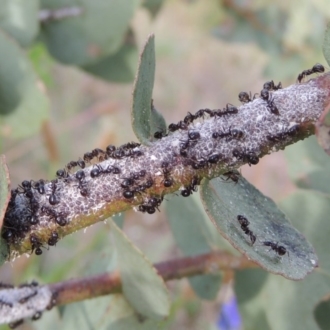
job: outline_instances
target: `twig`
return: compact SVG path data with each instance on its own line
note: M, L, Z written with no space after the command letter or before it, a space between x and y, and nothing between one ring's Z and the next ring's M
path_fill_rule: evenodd
M119 272L115 271L110 273L106 273L85 278L69 280L57 283L41 286L37 286L35 283L16 288L11 287L2 289L0 284L0 322L3 323L15 322L28 317L32 317L47 309L49 309L56 305L60 305L67 304L110 294L119 293L123 290ZM160 276L166 281L204 274L212 273L216 274L224 270L237 270L241 269L254 268L258 266L244 257L237 257L225 252L217 251L192 257L187 257L171 260L153 265Z

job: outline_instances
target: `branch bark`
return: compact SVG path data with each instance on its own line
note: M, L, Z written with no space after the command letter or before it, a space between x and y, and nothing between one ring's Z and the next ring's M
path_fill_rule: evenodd
M34 283L30 285L24 285L17 288L11 287L7 288L2 285L2 291L0 286L0 300L1 304L0 313L0 323L5 323L16 322L24 318L31 317L38 315L43 311L57 305L67 304L110 294L119 293L122 291L120 275L118 271L79 279L74 279L47 285L39 286ZM190 257L186 257L167 261L160 263L154 265L159 275L166 281L210 273L218 273L225 270L236 270L259 267L244 257L237 257L225 252L216 251L211 253Z
M110 157L99 151L98 163L93 165L95 157L83 171L82 179L75 173L67 172L65 176L44 184L44 193L36 187L34 182L30 188L19 187L12 195L4 220L2 236L7 241L9 253L8 259L12 259L21 254L33 251L40 253L42 247L61 238L73 232L131 208L139 210L138 205L145 205L140 210L145 211L157 208L165 195L180 190L191 191L193 186L198 185L203 178L212 178L238 168L245 163L256 164L260 158L314 134L314 125L325 108L329 105L330 95L330 74L328 73L304 83L295 84L283 89L271 92L269 101L258 98L239 107L237 113L210 117L204 112L205 118L194 121L147 146L127 147L120 149L124 156L114 153ZM273 105L279 110L274 112ZM214 133L218 134L216 139Z

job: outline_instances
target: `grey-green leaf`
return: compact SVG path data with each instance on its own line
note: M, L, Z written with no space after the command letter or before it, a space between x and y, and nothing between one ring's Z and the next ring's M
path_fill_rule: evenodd
M7 131L11 132L11 136L17 138L26 136L39 130L41 124L48 116L49 101L44 92L42 83L38 79L31 64L26 55L20 48L17 43L4 32L0 30L0 60L2 64L0 68L0 114L6 114L6 116L0 116L0 123L6 126Z
M330 24L328 24L326 29L323 44L323 48L322 46L323 52L324 58L325 58L329 66L330 64Z
M166 211L171 229L176 242L184 255L191 256L211 252L215 247L216 238L213 236L219 236L219 235L214 228L210 228L210 223L193 198L182 198L177 197L166 203ZM217 294L221 284L221 274L206 274L189 278L189 281L192 287L198 296L204 299L213 300Z
M22 46L28 46L36 36L39 30L39 22L38 18L39 6L39 0L14 0L16 1L8 0L1 0L0 3L1 12L0 17L0 27L10 35Z
M76 304L72 304L66 307L62 321L60 325L62 330L63 325L67 329L73 329L88 330L92 329L105 330L126 330L130 329L139 330L147 330L162 329L162 327L158 321L143 318L133 310L125 298L120 294L115 294L110 296L89 300ZM41 330L45 328L37 328Z
M142 2L142 6L146 8L150 12L153 17L157 15L162 6L164 2L164 0L143 0Z
M318 259L312 247L301 233L298 232L290 223L284 214L281 212L273 201L265 196L254 187L241 177L238 183L230 182L224 182L219 178L208 181L202 183L201 195L206 211L221 234L237 249L269 272L282 275L287 278L297 280L302 279L318 265ZM271 246L264 246L265 241L273 243L275 247L281 246L285 248L287 253L281 257L276 252L276 248L271 250ZM246 233L238 221L238 214L246 217L250 223ZM253 246L251 238L250 231L256 237L256 241Z
M168 292L165 284L162 278L158 275L156 270L143 254L133 245L122 231L111 221L111 227L114 240L118 255L118 262L123 288L123 293L130 304L139 314L152 320L160 320L168 316L170 307Z
M66 64L85 65L95 62L100 59L117 52L122 45L125 35L128 30L130 21L138 5L138 0L95 0L65 1L65 3L57 0L42 0L42 9L56 10L60 8L71 7L77 8L77 15L75 16L54 20L44 22L41 35L43 40L46 44L50 53L58 60Z
M135 42L129 41L124 43L118 51L114 54L105 57L94 63L83 66L81 67L87 72L105 80L120 83L127 83L133 81L136 70L137 65L138 53L137 48Z
M8 203L10 199L10 181L8 169L6 163L5 156L1 154L0 159L0 230L1 230L6 209L7 209ZM7 245L0 235L0 265L2 265L7 259L8 253L8 249Z
M151 137L151 125L150 121L151 115L151 111L152 93L154 84L155 68L155 59L154 36L150 35L145 45L140 58L137 75L134 84L131 116L133 129L138 139L142 144L149 145Z

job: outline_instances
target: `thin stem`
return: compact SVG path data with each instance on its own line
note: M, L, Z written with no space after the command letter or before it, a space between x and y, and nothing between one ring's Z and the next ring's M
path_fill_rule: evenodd
M122 293L122 285L120 275L118 271L77 279L69 280L52 284L39 286L35 284L25 285L15 288L0 283L0 301L6 302L0 309L0 322L8 323L17 321L24 318L31 317L37 313L54 306L72 303L110 294ZM255 264L242 256L239 257L231 255L227 252L216 251L209 253L190 257L186 257L165 261L154 265L159 275L166 281L205 274L217 274L221 271L230 270L238 270L259 267Z

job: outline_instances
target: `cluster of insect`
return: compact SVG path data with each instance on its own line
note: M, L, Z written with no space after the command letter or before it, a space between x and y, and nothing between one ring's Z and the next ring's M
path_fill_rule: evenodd
M11 197L4 220L2 235L8 245L18 243L28 234L31 246L31 251L26 251L38 255L42 254L42 248L47 248L56 244L60 236L60 228L68 224L67 218L68 214L63 211L58 211L56 207L60 202L61 196L60 192L62 184L73 183L79 194L86 199L91 195L90 180L111 174L118 179L122 195L127 201L133 201L137 195L142 202L136 209L141 212L151 214L157 211L163 200L163 196L150 195L148 191L155 183L155 177L143 169L138 170L123 174L120 166L115 163L124 159L133 159L143 156L143 150L137 142L131 142L118 147L111 145L107 146L105 150L97 148L84 154L82 158L76 161L70 161L63 169L59 169L56 173L57 178L49 182L44 180L34 181L24 181L15 189L11 190ZM165 159L160 162L161 183L166 188L172 187L174 183L173 174L173 164L180 162L194 170L206 170L215 166L224 158L219 152L212 152L206 156L196 156L195 150L202 138L201 133L192 124L197 120L202 120L206 117L218 119L238 114L238 108L228 103L225 108L213 110L207 109L200 109L194 114L189 112L183 120L169 125L167 132L159 131L154 133L154 139L161 139L179 130L186 136L180 139L177 154L173 154L173 159ZM278 116L279 112L272 91L276 91L282 88L281 82L276 85L272 80L264 84L259 97L266 102L266 107L272 115ZM246 133L241 129L230 127L229 129L210 132L210 140L214 142L240 140L244 139ZM232 149L232 156L250 165L256 165L259 161L259 156L255 150L237 147ZM44 245L45 240L30 232L32 227L38 225L40 215L47 218L52 225L47 242L48 246ZM182 196L187 197L197 190L202 178L202 174L197 174L192 177L189 183L182 187L180 192ZM268 135L267 139L272 142L277 142L287 137L296 135L299 131L299 125L294 125L282 133L275 135ZM315 64L312 69L304 70L298 77L298 82L302 81L305 77L314 73L324 72L324 67L320 64ZM225 180L239 181L239 172L233 170L223 174ZM242 91L239 95L239 99L243 104L252 101L257 97ZM24 212L17 213L16 206L16 199L26 200ZM243 222L242 228L253 242L254 235ZM40 196L45 196L47 203L39 203ZM111 159L111 162L103 162Z
M14 287L13 285L0 282L0 293L2 289L3 290L18 290L23 288L27 288L26 292L22 296L17 302L22 305L28 303L32 298L37 296L39 291L39 284L35 280L30 283L24 283L18 286L19 287ZM14 303L8 300L1 296L0 301L0 306L6 306L13 309ZM9 327L13 329L23 324L23 318L14 322L8 324ZM31 320L35 321L40 319L42 315L42 311L36 311L34 315L32 316ZM54 295L51 299L50 303L47 307L47 311L53 308L56 302L56 298ZM19 291L22 292L22 290Z
M249 228L250 222L246 217L242 215L237 215L237 219L240 225L241 230L245 233L246 236L248 236L252 246L253 245L254 245L257 239L257 238L253 231ZM271 247L269 248L274 251L278 256L284 256L287 252L286 248L284 246L280 245L276 242L277 243L270 241L261 241L261 244L267 247Z
M8 244L17 242L18 239L23 238L30 230L32 226L37 225L39 221L38 219L37 212L47 214L58 224L62 226L66 224L65 215L56 213L51 207L51 205L57 204L58 200L56 194L57 180L53 180L50 185L50 191L47 192L45 187L46 183L43 179L36 182L24 180L17 188L11 191L11 198L9 202L3 225L2 237L6 240ZM23 213L19 217L14 215L11 211L15 206L16 198L26 197L27 205ZM30 239L32 250L38 255L42 254L41 243L37 236L31 234ZM40 207L39 203L35 194L44 195L48 193L49 197L49 206L44 205ZM56 231L52 231L48 240L48 245L55 245L58 239L58 235Z

